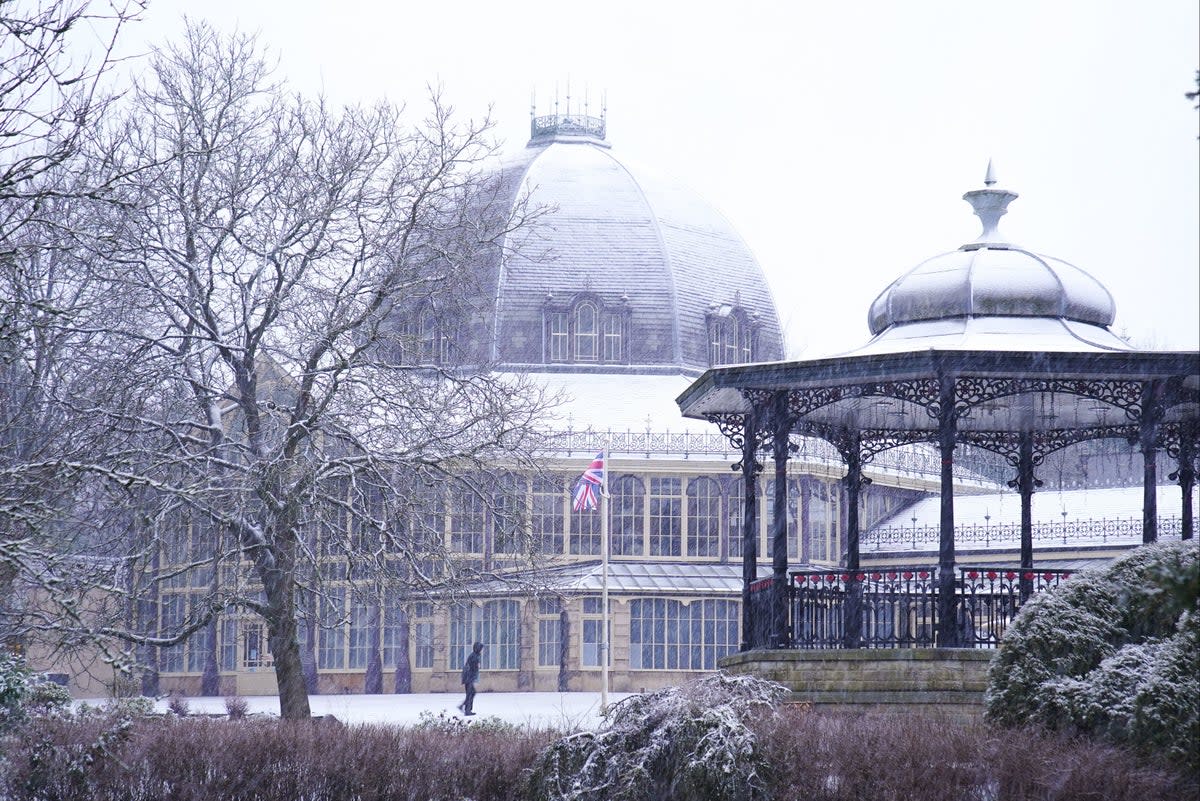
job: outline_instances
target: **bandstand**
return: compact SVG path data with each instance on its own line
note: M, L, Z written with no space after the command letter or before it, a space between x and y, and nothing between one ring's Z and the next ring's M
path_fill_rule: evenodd
M1162 450L1177 460L1182 502L1182 538L1194 536L1192 501L1200 427L1200 353L1138 351L1110 331L1116 307L1102 284L1072 264L1018 247L1000 234L998 222L1017 193L998 188L990 164L983 188L964 194L984 226L977 240L922 263L893 282L872 304L868 320L873 338L862 348L837 357L715 368L702 375L677 399L684 416L712 421L742 452L739 468L746 487L745 531L756 529L755 476L766 453L779 480L786 474L793 436L821 438L836 447L846 465L847 522L844 564L840 570L787 572L787 481L774 481L771 577L757 580L755 540L747 535L743 549L743 650L805 648L984 647L995 644L1005 624L1030 594L1061 579L1063 573L1038 568L1033 550L1031 499L1040 482L1036 470L1048 453L1091 439L1122 438L1138 445L1144 459L1142 541L1149 544L1158 538L1158 454ZM861 566L859 504L864 466L884 450L916 443L936 443L941 458L940 535L937 563L884 570ZM1011 483L1021 499L1020 570L961 569L956 565L953 472L959 446L981 448L1001 455L1014 470Z

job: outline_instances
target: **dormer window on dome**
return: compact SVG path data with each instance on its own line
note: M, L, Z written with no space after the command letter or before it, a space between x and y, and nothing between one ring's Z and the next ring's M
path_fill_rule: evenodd
M543 306L543 324L544 336L543 359L544 363L573 364L629 364L629 349L628 345L631 314L627 296L607 303L599 294L584 292L562 300L549 293Z
M713 366L748 363L756 360L756 345L758 322L755 315L739 305L731 304L712 304L707 315L707 326L709 342L709 363Z

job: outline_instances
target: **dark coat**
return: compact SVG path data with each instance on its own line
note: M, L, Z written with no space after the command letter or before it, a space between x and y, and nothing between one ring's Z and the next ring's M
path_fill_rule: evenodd
M466 685L476 683L479 676L481 656L479 651L474 651L467 657L462 670L462 684Z

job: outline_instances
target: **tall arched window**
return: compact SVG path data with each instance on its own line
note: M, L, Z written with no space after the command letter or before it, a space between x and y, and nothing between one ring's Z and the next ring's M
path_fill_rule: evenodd
M598 338L596 306L590 302L586 301L578 304L575 309L575 361L584 362L592 362L597 361L598 354L597 343Z
M720 486L715 479L707 477L692 478L688 484L688 531L687 555L695 557L715 557L720 555L721 501Z
M610 506L611 510L610 547L612 555L639 556L644 555L644 518L645 490L640 480L633 476L617 476L610 484Z

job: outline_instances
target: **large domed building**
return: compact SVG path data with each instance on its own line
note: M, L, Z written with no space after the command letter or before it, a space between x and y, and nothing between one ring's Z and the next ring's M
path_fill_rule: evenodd
M553 211L510 241L496 278L493 361L515 369L585 372L696 373L715 365L780 359L784 355L776 306L757 260L729 222L711 205L677 183L620 160L605 139L605 120L591 117L555 116L534 119L528 146L504 165L505 185L513 201Z
M547 213L509 237L480 271L482 299L471 324L451 347L426 348L531 377L564 399L549 433L553 449L543 460L545 474L527 478L529 525L541 548L541 570L473 587L473 602L444 608L425 603L413 605L410 632L384 635L411 639L411 687L418 691L455 691L462 662L475 639L484 642L484 683L489 689L596 690L600 685L600 648L603 619L600 513L572 510L571 486L600 449L609 452L609 574L612 690L625 691L668 685L707 669L742 644L741 613L743 486L729 468L741 453L706 423L682 418L672 399L710 367L783 359L783 338L771 290L751 250L722 213L679 183L622 159L606 138L606 119L579 115L534 117L530 141L500 165L501 205ZM795 566L835 564L843 557L843 497L836 451L815 440L804 442L790 475L789 554ZM937 462L931 450L915 447L881 458L864 512L873 521L920 497L937 481ZM474 541L480 550L465 555L487 568L503 568L503 559L494 559L486 520ZM322 672L328 689L361 687L357 675L328 668ZM771 515L761 518L759 552L766 570ZM462 524L449 508L445 533ZM771 493L774 481L763 475L759 493ZM394 654L384 653L384 667L396 667Z
M421 365L466 363L535 380L561 401L546 432L549 445L537 474L513 477L530 538L539 546L537 571L518 573L495 511L447 492L429 501L422 523L479 573L496 577L448 600L388 598L379 609L365 607L349 585L327 591L326 626L306 622L302 646L320 692L458 691L460 669L474 642L484 642L482 688L489 690L598 690L603 622L609 619L611 690L626 691L665 686L716 667L717 659L741 648L745 482L729 469L742 452L707 422L683 418L673 400L697 377L712 367L778 361L785 356L778 313L764 274L750 249L722 213L677 182L625 161L607 141L604 118L553 114L534 118L528 145L499 164L493 205L535 218L481 257L470 288L447 309L444 296L415 301L405 314L412 350L400 357ZM844 473L836 450L819 440L798 438L787 481L788 558L792 567L835 565L844 560L846 527ZM163 651L159 672L162 688L197 694L204 666L213 662L200 649L216 650L222 693L271 694L275 677L261 645L261 622L225 620L213 642L196 640ZM933 449L920 445L882 454L870 468L874 484L863 498L863 518L868 525L925 496L938 480L939 462ZM571 489L582 472L601 449L608 451L609 615L605 615L600 512L573 509ZM757 552L766 575L772 519L768 504L757 525ZM978 466L967 465L960 480L976 489L993 485ZM756 478L758 497L772 497L776 478L763 473Z

